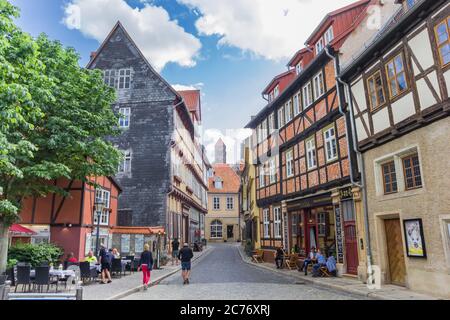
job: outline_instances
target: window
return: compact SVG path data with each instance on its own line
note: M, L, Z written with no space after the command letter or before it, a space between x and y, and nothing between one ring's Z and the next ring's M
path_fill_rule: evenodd
M220 198L218 197L214 197L213 200L213 209L216 210L220 210Z
M269 238L269 227L270 223L269 218L269 209L264 209L263 212L263 232L264 238Z
M270 134L275 131L275 118L274 113L271 113L268 118L269 126L269 132Z
M383 87L382 79L380 70L376 72L376 73L368 78L367 83L369 93L370 105L372 110L376 109L377 108L385 103L385 95Z
M290 122L291 121L293 116L292 113L292 101L288 101L285 105L285 122L286 124Z
M405 182L405 189L408 190L422 187L422 181L419 160L418 156L419 155L415 154L410 156L405 157L402 159L404 172Z
M118 85L118 89L128 89L130 88L131 78L131 69L120 69L119 72L119 78Z
M393 98L404 92L408 88L406 79L406 75L404 67L403 58L402 54L399 54L387 63L386 67L386 71L388 80L388 84L390 93L390 97Z
M331 127L324 132L325 145L326 153L326 157L327 161L331 161L336 159L338 157L337 152L337 144L335 134L335 128Z
M211 224L210 226L211 234L211 238L222 238L223 234L223 231L222 222L218 220L214 220Z
M274 100L273 91L269 93L268 98L269 102L272 102Z
M299 75L302 71L303 70L301 62L297 64L295 68L296 68L296 74Z
M220 178L216 178L215 182L214 180L214 185L215 189L222 189L223 187L223 182Z
M278 85L274 88L273 93L273 97L274 99L278 97L279 93L279 85Z
M323 74L321 71L320 73L315 76L314 76L313 80L314 86L314 99L316 100L325 93L324 84Z
M406 3L407 8L410 9L415 5L416 0L407 0Z
M131 151L123 151L123 159L119 165L118 173L126 173L131 172L131 155L132 157Z
M331 25L327 30L324 35L325 40L325 44L327 45L334 39L334 35L333 28Z
M314 138L312 138L307 141L306 141L307 161L308 165L308 169L312 169L316 167L317 163L316 162L316 155L315 142Z
M105 84L111 87L115 88L116 70L105 70L104 73L104 80Z
M119 127L122 128L129 128L130 123L130 119L131 109L129 108L120 108L119 111L120 115L119 122Z
M326 217L327 213L323 212L317 214L317 215L318 235L321 236L325 237L326 235Z
M303 92L303 108L305 109L312 104L312 86L310 82L308 84L304 86L302 90Z
M450 16L441 22L436 26L435 32L440 60L442 67L450 63Z
M98 214L100 214L100 225L108 225L109 223L109 210L105 210L110 208L110 192L106 190L99 188L95 190L95 203L100 203L102 204L104 209L100 211L101 210L96 210L94 217L94 224L98 224Z
M278 127L279 129L283 127L285 123L284 122L285 119L284 114L284 107L281 107L278 111Z
M227 210L233 210L234 208L234 198L232 197L227 197Z
M267 137L268 136L267 129L267 119L266 119L262 122L261 126L262 134L262 140L264 141Z
M271 184L276 182L276 170L275 159L270 159L269 162L269 176L270 182Z
M392 161L382 165L382 173L383 177L384 193L387 194L396 193L398 189L397 188L397 182L395 166L394 161Z
M264 187L265 185L265 178L264 165L261 165L259 168L259 181L260 187Z
M293 155L293 151L292 149L286 152L286 176L288 177L292 177L294 174L294 164Z
M301 95L299 91L294 97L294 116L297 116L300 112L300 95Z
M279 239L280 238L281 238L282 231L281 214L281 210L278 206L278 208L274 208L274 237Z
M323 38L320 38L316 44L315 46L316 50L316 55L318 55L324 48L324 43Z

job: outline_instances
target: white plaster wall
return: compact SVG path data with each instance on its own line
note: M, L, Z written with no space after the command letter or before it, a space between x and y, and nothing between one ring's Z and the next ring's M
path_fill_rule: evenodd
M394 123L397 123L415 114L415 109L413 97L413 93L411 91L410 93L406 95L392 104L392 109L394 121Z
M386 107L372 115L372 119L374 131L374 134L378 133L387 128L390 126L388 110Z
M419 97L421 109L422 110L432 106L438 102L432 93L426 82L424 78L416 82L417 89ZM434 71L427 76L432 85L432 86L438 94L438 96L440 91L439 88L438 83L437 76L436 72Z
M425 29L413 38L408 42L421 67L425 70L434 65L433 54L431 48L430 40L428 33L428 29ZM416 76L419 72L414 66L414 73Z

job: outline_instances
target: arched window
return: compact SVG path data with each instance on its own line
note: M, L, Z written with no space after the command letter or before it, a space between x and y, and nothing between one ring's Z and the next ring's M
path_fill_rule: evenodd
M210 226L211 230L211 238L222 238L222 222L218 220L213 220Z

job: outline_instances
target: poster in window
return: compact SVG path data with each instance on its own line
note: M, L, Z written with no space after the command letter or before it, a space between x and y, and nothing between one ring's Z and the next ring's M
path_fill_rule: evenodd
M122 253L126 253L130 252L130 235L128 234L122 234L121 237L121 251Z
M144 235L135 235L135 252L138 253L142 253L144 248Z
M91 249L92 246L91 233L87 233L86 235L85 250L85 255L87 255Z
M407 254L408 257L415 257L426 258L426 251L424 237L423 232L422 219L410 219L403 221L404 227L405 238Z

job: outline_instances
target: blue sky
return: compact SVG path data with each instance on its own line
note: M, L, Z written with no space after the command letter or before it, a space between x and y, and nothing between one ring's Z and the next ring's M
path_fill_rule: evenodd
M287 61L303 44L307 37L326 13L354 1L352 0L133 0L9 0L21 9L21 16L17 22L23 30L35 36L44 31L51 39L58 39L66 46L74 47L81 55L80 66L86 66L90 53L95 50L119 18L151 62L171 85L195 86L202 90L203 126L209 132L207 144L220 135L216 130L221 130L224 135L226 130L242 128L254 114L264 107L265 102L261 97L261 91L275 75L285 71ZM70 22L76 15L73 11L80 15L80 22Z

